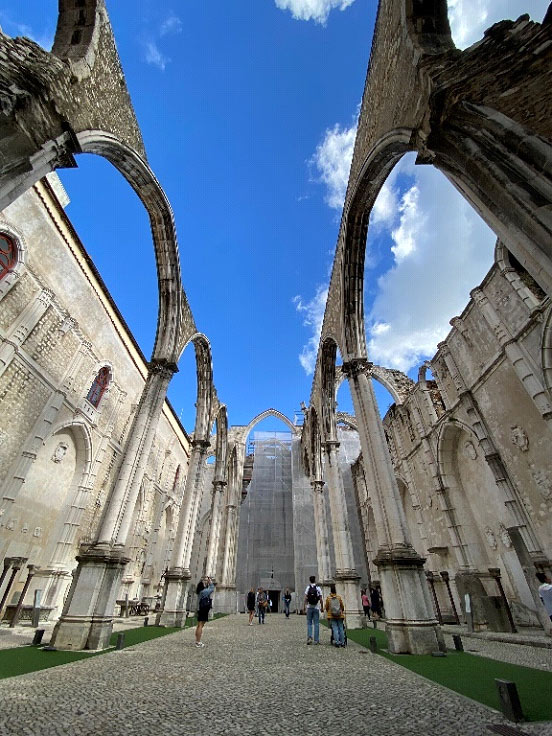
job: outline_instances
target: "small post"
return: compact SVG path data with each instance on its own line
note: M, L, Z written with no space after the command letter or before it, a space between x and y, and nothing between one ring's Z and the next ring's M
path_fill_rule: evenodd
M116 649L121 651L124 647L124 642L125 636L124 632L122 632L118 634L116 644Z
M34 633L34 636L32 642L32 646L37 646L41 644L43 636L45 632L45 629L36 629Z
M445 583L447 590L453 613L455 618L455 622L458 626L460 624L460 620L458 614L455 604L454 598L451 590L450 583L450 577L448 571L441 571L440 574L441 577Z
M377 640L375 636L370 636L369 639L369 647L371 652L376 653L378 648L377 644Z
M488 568L488 570L491 575L496 581L500 596L503 602L511 629L511 633L517 633L517 629L515 625L509 604L502 585L501 580L500 568Z
M149 622L149 617L145 617L144 620L144 627L147 627Z
M524 716L515 683L507 680L495 679L498 691L501 709L506 718L512 721L517 722L524 720Z
M129 595L127 592L125 595L125 618L128 618L129 616Z
M442 616L435 589L434 580L434 575L432 571L426 570L425 573L432 595L436 614L439 624L442 624L443 622Z
M473 615L471 609L471 598L469 593L465 593L464 597L467 628L468 632L470 633L474 631L473 622Z
M458 651L464 651L463 643L460 635L456 634L452 636L454 644L455 650Z
M39 626L40 616L40 607L42 592L39 588L34 591L33 603L32 618L32 624L33 628L37 628Z
M15 612L9 625L10 628L14 628L17 624L21 615L21 612L26 594L31 582L35 572L39 568L35 565L31 564L27 566L28 570L28 575L18 601Z
M16 576L20 569L22 565L26 562L26 558L10 558L13 565L10 577L6 586L4 593L0 602L0 616L3 609Z
M373 628L376 629L377 629L377 621L376 619L372 619L373 623Z

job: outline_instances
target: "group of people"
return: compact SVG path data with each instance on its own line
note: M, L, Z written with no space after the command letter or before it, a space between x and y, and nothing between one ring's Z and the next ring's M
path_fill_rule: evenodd
M265 614L271 612L272 606L272 601L269 592L260 587L256 590L252 587L247 595L246 605L249 616L249 625L253 626L253 619L256 615L259 620L259 624L265 624ZM290 606L292 598L290 590L286 588L283 598L283 605L286 618L289 618L290 612Z
M329 593L324 602L322 590L316 582L316 576L311 576L304 594L304 607L307 619L307 645L320 645L320 614L325 612L332 631L332 642L335 647L344 647L346 643L344 622L345 618L345 608L343 600L337 593L335 584L331 584ZM201 639L205 622L207 621L212 604L211 596L215 589L215 583L209 576L198 582L196 593L198 597L197 624L195 635L195 646L201 649L205 646ZM260 624L264 624L266 614L270 611L272 604L269 592L260 587L256 590L252 587L247 595L246 603L249 616L249 626L253 625L253 618L257 616ZM370 619L372 615L380 618L382 614L383 602L379 591L375 586L361 591L361 601L365 616ZM544 573L539 572L535 575L539 581L539 594L548 614L552 621L552 579ZM282 598L285 616L289 619L292 594L287 588Z

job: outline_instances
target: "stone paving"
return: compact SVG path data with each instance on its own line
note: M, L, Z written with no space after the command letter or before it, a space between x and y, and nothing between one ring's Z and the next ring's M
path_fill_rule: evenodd
M429 682L351 642L347 648L338 650L329 646L329 630L322 629L322 646L307 646L305 617L268 615L266 624L249 626L245 615L235 615L207 624L203 637L206 647L198 650L193 644L193 630L186 630L117 652L113 652L49 670L0 681L0 736L198 736L202 734L307 736L334 733L355 736L477 736L490 735L486 725L506 723L498 713ZM522 725L523 733L552 736L552 724Z
M475 638L463 636L462 640L465 651L481 656L487 657L501 661L548 671L552 671L552 649L518 644L501 642L485 638ZM454 648L452 636L445 632L445 641L448 647Z

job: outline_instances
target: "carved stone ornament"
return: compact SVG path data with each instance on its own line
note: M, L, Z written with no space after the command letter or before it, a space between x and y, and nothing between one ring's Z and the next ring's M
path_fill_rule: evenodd
M484 531L487 541L489 545L492 549L496 550L498 545L497 542L496 537L492 529L488 526L487 526Z
M538 489L545 501L552 501L552 480L549 474L544 470L533 468L531 474L536 484Z
M52 456L51 460L56 463L61 463L64 458L66 454L68 449L68 445L64 442L60 442L56 448Z
M516 425L511 428L511 439L512 443L516 446L523 452L527 452L529 447L529 440L527 434L522 427Z
M469 440L464 443L463 454L470 459L474 460L478 457L476 449L473 443Z
M512 541L508 532L508 531L502 522L499 527L499 535L502 542L504 546L508 549L512 547Z

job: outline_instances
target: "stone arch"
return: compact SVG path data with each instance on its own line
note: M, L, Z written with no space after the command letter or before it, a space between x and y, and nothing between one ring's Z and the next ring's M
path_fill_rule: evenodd
M336 412L336 422L338 423L340 422L346 425L352 429L358 432L358 423L355 416L349 414L345 412Z
M24 272L27 249L26 241L22 234L10 223L3 219L0 219L0 231L5 232L16 246L16 261L0 281L0 302L15 284Z
M321 415L320 426L321 434L324 442L333 441L337 440L336 431L336 362L338 346L336 342L333 338L327 337L321 345L320 367L321 375L321 395L320 399L321 403L320 411Z
M196 409L196 417L194 431L194 439L206 441L209 441L210 427L210 419L212 410L213 394L213 372L211 348L209 341L205 335L201 333L196 333L189 338L182 351L183 352L187 345L192 341L194 347L196 362L197 390Z
M245 430L244 435L244 440L245 440L254 427L259 423L268 417L271 416L276 418L283 422L289 429L292 434L295 434L297 429L289 419L281 412L273 408L269 408L259 414L250 421Z
M76 136L83 153L92 153L107 159L123 176L134 190L144 205L149 216L156 258L159 294L159 308L157 332L152 356L152 360L176 364L181 353L181 337L184 297L181 282L180 264L175 224L171 206L162 188L148 165L141 156L113 135L100 130L86 130Z
M227 473L228 469L227 464L228 440L228 423L226 405L221 405L218 411L216 419L216 428L215 471L214 482L220 481L227 482Z
M410 129L398 129L389 132L378 140L366 157L362 165L356 182L349 182L350 192L345 203L343 215L344 239L341 267L342 289L342 326L344 338L344 352L342 356L344 362L356 357L366 357L366 339L364 319L364 281L366 242L370 214L376 199L388 175L404 154L413 149L412 140L414 132Z
M491 489L491 495L495 488L494 480L483 457L477 437L471 428L463 422L452 418L444 423L439 430L436 454L439 480L444 491L447 495L447 525L451 533L451 541L457 555L460 566L473 569L481 568L486 569L490 563L489 554L480 526L480 520L475 518L472 509L477 507L478 503L471 503L468 497L473 489L464 486L459 468L460 454L461 450L466 459L479 460L477 468L483 482L488 473L488 484ZM463 448L459 447L463 440Z
M552 306L549 306L544 318L542 338L541 356L544 381L544 383L550 397L552 398Z

